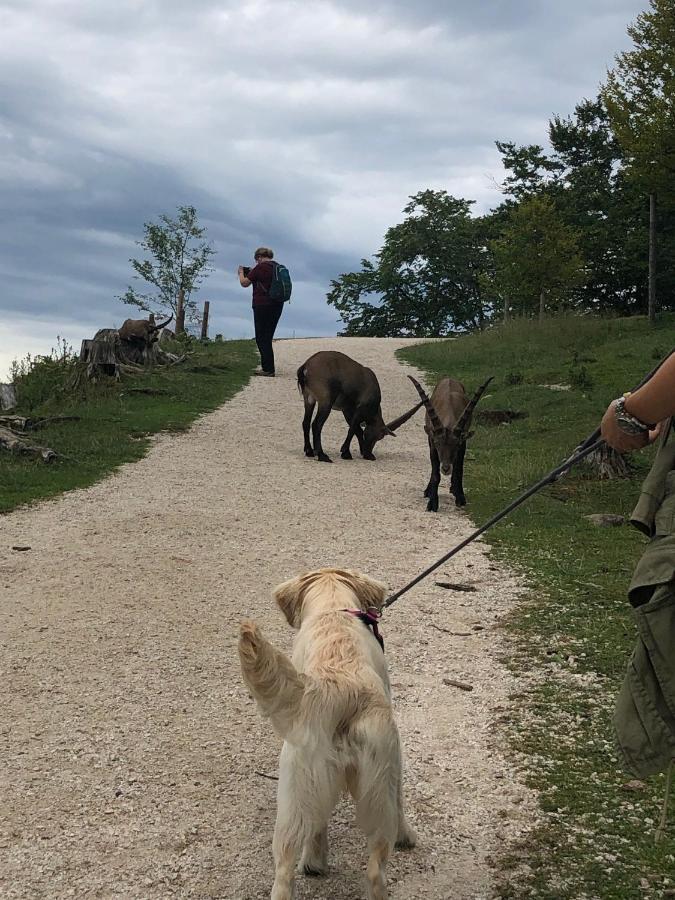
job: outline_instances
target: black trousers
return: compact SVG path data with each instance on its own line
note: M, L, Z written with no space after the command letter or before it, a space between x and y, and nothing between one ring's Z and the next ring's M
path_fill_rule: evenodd
M283 303L275 303L274 305L253 307L255 333L255 337L261 360L261 367L264 372L275 373L275 367L272 340L283 309Z

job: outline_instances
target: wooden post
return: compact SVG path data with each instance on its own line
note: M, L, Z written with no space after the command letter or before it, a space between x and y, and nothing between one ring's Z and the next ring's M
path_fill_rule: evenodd
M184 289L181 287L178 294L178 301L176 315L176 327L175 331L176 335L184 333L185 329L184 324L185 319L184 298Z
M543 321L545 316L545 292L543 288L540 290L539 303L539 322Z
M208 326L209 314L210 302L205 300L204 305L202 321L201 340L207 340L208 336Z
M648 286L648 320L650 324L654 324L656 320L656 195L652 192L649 196L649 263Z

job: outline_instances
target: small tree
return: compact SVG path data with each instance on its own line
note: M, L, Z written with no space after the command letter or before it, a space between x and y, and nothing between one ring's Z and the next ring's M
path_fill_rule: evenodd
M205 237L206 229L198 226L196 209L191 206L179 206L176 219L161 214L159 223L148 222L144 223L144 238L136 243L152 258L140 260L131 257L130 261L136 273L135 277L154 287L155 291L141 292L130 286L120 298L124 303L136 306L145 311L165 315L171 313L176 317L177 331L182 330L182 315L193 322L199 319L196 302L191 297L206 276L213 269L209 264L209 259L215 252Z
M569 294L583 279L583 261L579 252L577 236L574 229L563 223L552 200L544 194L523 201L514 209L509 222L498 239L492 242L495 286L499 295L505 298L505 312L514 305L521 314L532 314L537 308L541 319L550 305L560 308Z

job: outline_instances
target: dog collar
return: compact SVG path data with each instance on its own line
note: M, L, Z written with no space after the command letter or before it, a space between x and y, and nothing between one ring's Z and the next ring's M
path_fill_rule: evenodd
M376 607L370 607L365 611L358 609L343 609L343 611L354 617L359 619L369 628L381 647L384 654L384 642L379 630L378 623L381 617L381 613Z

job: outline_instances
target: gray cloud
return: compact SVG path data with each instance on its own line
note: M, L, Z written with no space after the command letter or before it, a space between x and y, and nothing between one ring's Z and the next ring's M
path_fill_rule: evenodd
M259 243L271 244L293 272L296 288L293 302L283 315L281 334L335 333L336 313L324 303L330 279L357 266L361 257L377 251L386 228L398 221L409 194L430 186L475 200L480 211L500 202L494 183L501 175L494 139L544 142L548 117L570 112L577 101L595 94L614 53L629 45L625 27L647 4L638 0L572 0L565 5L541 0L479 0L470 4L431 0L375 2L296 0L199 0L188 5L177 0L102 0L97 5L80 0L0 0L0 201L0 271L3 281L0 374L9 356L49 343L44 329L56 327L77 341L97 327L121 321L130 311L114 299L127 287L142 223L187 202L196 206L217 250L216 270L201 291L212 303L214 329L237 337L251 333L248 292L241 291L233 273Z

